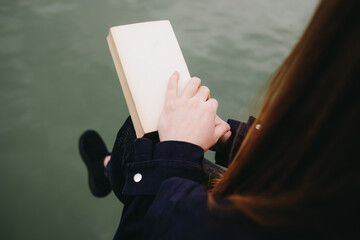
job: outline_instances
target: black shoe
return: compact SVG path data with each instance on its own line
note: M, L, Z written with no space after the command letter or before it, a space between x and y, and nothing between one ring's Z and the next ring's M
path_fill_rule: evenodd
M106 148L105 144L98 133L92 130L86 130L81 136L79 140L79 148L80 154L87 168L88 172L88 181L90 189L93 195L97 197L103 197L109 194L111 190L111 186L109 181L105 175L105 168L103 163L105 156L110 155Z

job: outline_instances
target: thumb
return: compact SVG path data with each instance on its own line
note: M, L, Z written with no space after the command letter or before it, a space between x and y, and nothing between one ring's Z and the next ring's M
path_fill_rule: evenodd
M217 141L230 130L230 128L229 124L225 123L226 122L222 122L218 124L216 124L215 129L215 136Z
M170 78L168 84L166 96L166 102L171 101L169 100L176 99L178 96L178 85L179 77L180 77L178 72L176 70Z

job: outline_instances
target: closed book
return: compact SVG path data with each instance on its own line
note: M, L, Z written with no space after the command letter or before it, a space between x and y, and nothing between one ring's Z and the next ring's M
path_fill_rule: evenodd
M180 95L190 77L186 63L171 24L167 19L162 21L156 21L139 23L112 27L107 38L108 43L125 99L133 122L137 137L142 137L146 134L156 132L160 115L163 109L168 81L171 75L177 70L180 74L178 92Z

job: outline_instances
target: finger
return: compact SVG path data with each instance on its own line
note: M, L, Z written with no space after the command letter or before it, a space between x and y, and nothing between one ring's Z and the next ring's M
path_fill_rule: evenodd
M230 129L229 125L225 123L221 123L216 125L215 126L215 134L214 132L217 141L229 131Z
M205 86L201 86L195 96L200 99L204 101L207 101L210 97L210 90L209 88Z
M210 105L210 108L216 113L218 107L218 103L216 99L212 98L209 99L209 100L205 102L206 104ZM216 121L216 118L215 119Z
M168 84L167 92L166 97L166 101L177 98L178 96L178 86L179 74L176 70L170 78Z
M200 86L201 82L202 81L198 78L194 77L190 79L185 87L185 88L182 95L183 97L190 98L194 96L197 92Z
M224 135L219 138L218 142L222 144L225 144L228 140L230 138L231 134L230 126L228 124L228 129L229 129Z

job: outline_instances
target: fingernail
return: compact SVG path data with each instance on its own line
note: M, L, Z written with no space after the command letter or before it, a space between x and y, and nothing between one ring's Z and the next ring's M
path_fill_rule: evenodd
M173 78L178 76L179 75L178 71L175 71L172 76Z

